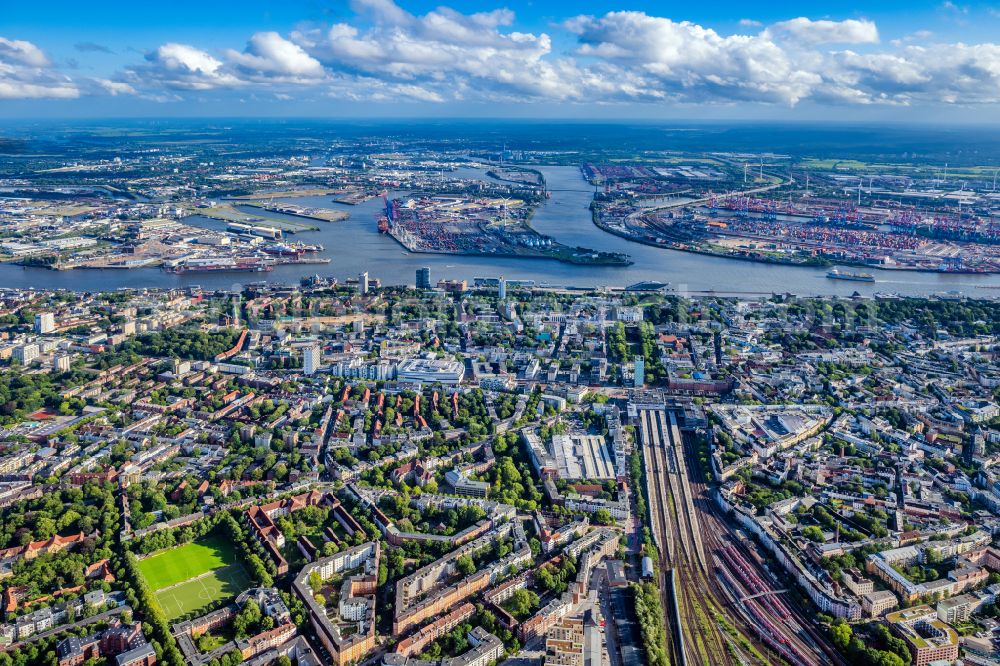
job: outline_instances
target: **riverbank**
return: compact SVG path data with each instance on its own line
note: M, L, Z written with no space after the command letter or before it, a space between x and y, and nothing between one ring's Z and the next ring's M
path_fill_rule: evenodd
M961 293L972 298L995 298L1000 291L1000 276L870 270L879 281L875 284L826 279L827 268L765 264L648 246L603 231L593 223L590 208L594 192L576 166L541 166L551 197L538 205L530 219L531 228L567 247L590 247L629 255L632 266L575 265L557 261L527 261L523 258L491 255L465 256L405 252L396 240L378 232L375 221L385 209L380 197L355 205L335 204L327 195L284 200L295 205L339 209L350 213L350 218L338 224L323 224L318 231L302 234L302 241L326 247L319 255L333 259L331 265L310 271L305 266L277 266L267 274L215 274L207 273L171 274L154 267L121 270L51 271L0 263L0 285L7 287L85 291L111 291L121 288L182 288L197 285L204 289L226 289L261 280L286 285L297 285L302 277L316 273L343 280L367 271L387 285L414 284L416 269L429 267L434 282L440 279L471 280L478 276L533 280L539 285L570 285L581 288L622 287L644 281L670 282L677 294L715 293L748 295L792 292L800 296L869 296L882 292L917 297ZM205 219L197 226L223 232L224 222ZM405 192L389 191L389 198L404 196Z
M579 266L610 266L627 267L633 263L625 254L599 252L585 248L572 248L554 243L548 250L536 248L523 248L522 252L503 250L495 252L475 252L427 249L416 246L411 240L390 227L385 235L389 236L410 253L431 255L475 257L499 257L523 259L548 259Z

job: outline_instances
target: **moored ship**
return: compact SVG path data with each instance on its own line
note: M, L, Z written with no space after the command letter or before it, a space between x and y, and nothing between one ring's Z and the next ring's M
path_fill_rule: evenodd
M182 274L190 272L215 272L219 271L242 272L269 272L273 270L273 264L259 259L249 258L243 258L200 260L191 260L163 268L169 273Z
M875 279L873 275L866 273L857 273L844 271L834 268L827 273L825 277L832 279L867 282L875 282Z
M285 256L298 258L304 253L303 249L285 244L275 244L264 247L262 251L270 255L281 256Z

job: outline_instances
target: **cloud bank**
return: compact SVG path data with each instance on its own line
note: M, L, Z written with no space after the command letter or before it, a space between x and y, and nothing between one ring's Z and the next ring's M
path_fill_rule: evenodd
M79 89L71 80L52 69L50 60L41 49L31 42L0 37L0 99L75 98L79 96Z
M304 25L286 34L266 30L250 35L242 48L196 45L177 40L151 47L139 61L105 77L76 80L61 72L38 46L26 41L0 37L0 98L70 98L82 95L141 95L154 99L183 99L188 95L230 90L261 90L285 100L308 94L355 101L397 99L431 103L466 102L637 103L671 105L728 105L749 103L794 106L806 101L847 105L994 104L1000 101L1000 43L934 43L931 33L917 33L906 39L882 43L876 23L863 19L834 20L797 17L765 26L746 18L735 32L726 34L700 24L632 11L574 16L551 28L559 43L571 45L556 52L551 34L519 31L515 14L507 9L468 14L445 6L417 16L390 0L354 0L352 18L328 25ZM79 52L111 52L109 48L81 41L76 47Z

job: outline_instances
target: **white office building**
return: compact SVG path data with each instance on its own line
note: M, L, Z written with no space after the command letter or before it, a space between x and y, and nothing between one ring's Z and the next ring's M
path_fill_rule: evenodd
M434 359L412 358L402 361L399 365L397 371L397 380L407 382L415 382L423 384L439 383L449 385L456 385L460 383L464 375L464 365L453 359Z
M321 348L317 344L303 348L303 373L306 375L311 375L317 372L321 364Z
M13 352L13 358L22 365L28 365L39 357L40 352L39 345L32 343L16 347Z

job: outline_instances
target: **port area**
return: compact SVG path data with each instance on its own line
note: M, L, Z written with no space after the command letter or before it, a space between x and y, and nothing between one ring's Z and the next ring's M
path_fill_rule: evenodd
M378 196L378 193L366 190L357 189L353 190L348 190L341 193L334 197L333 202L351 205L358 205L373 199Z
M133 221L121 226L87 229L92 236L72 235L31 243L24 241L10 241L5 244L9 254L0 256L0 260L55 270L88 269L132 269L150 267L160 267L171 272L185 272L219 270L268 272L278 265L329 263L316 255L325 248L321 245L283 240L284 232L277 227L241 222L229 222L225 231L208 229L188 224L184 219L156 218Z
M462 255L497 256L552 259L578 265L597 265L628 266L632 263L627 254L604 252L580 247L572 248L534 230L529 224L534 207L520 198L470 197L462 195L416 194L403 198L385 201L385 209L378 221L379 230L390 235L410 252Z
M488 170L486 173L488 177L503 181L541 187L545 185L544 178L541 172L533 169L509 167L497 167Z
M291 220L274 215L267 215L269 211L265 209L258 203L240 201L236 202L224 201L216 202L212 201L193 204L187 204L181 206L185 216L192 215L198 215L216 220L254 225L264 225L280 229L286 233L294 233L319 230L318 226L304 219L300 222ZM245 206L254 210L253 215L241 210L236 206ZM276 210L271 212L280 212Z
M244 201L250 201L271 198L290 198L312 196L339 196L344 195L346 191L342 188L330 188L305 187L301 188L296 188L280 190L259 190L249 194L229 196L230 199Z
M334 202L351 205L357 205L377 197L379 191L361 188L350 187L346 188L307 188L289 189L277 191L260 191L250 194L229 197L233 200L252 203L256 201L305 197L332 196Z
M248 201L241 205L269 212L326 222L339 222L347 219L350 215L344 211L322 208L306 207L294 204L281 203L268 201Z
M1000 234L994 225L978 225L961 218L923 217L911 210L848 207L842 202L801 197L795 202L764 198L790 184L774 177L766 185L741 194L693 194L683 191L651 191L644 181L641 189L634 183L596 193L591 209L594 223L600 229L635 242L662 248L756 262L805 266L856 266L898 271L991 274L1000 273ZM873 280L866 273L831 274L828 278ZM595 167L583 172L596 184Z

